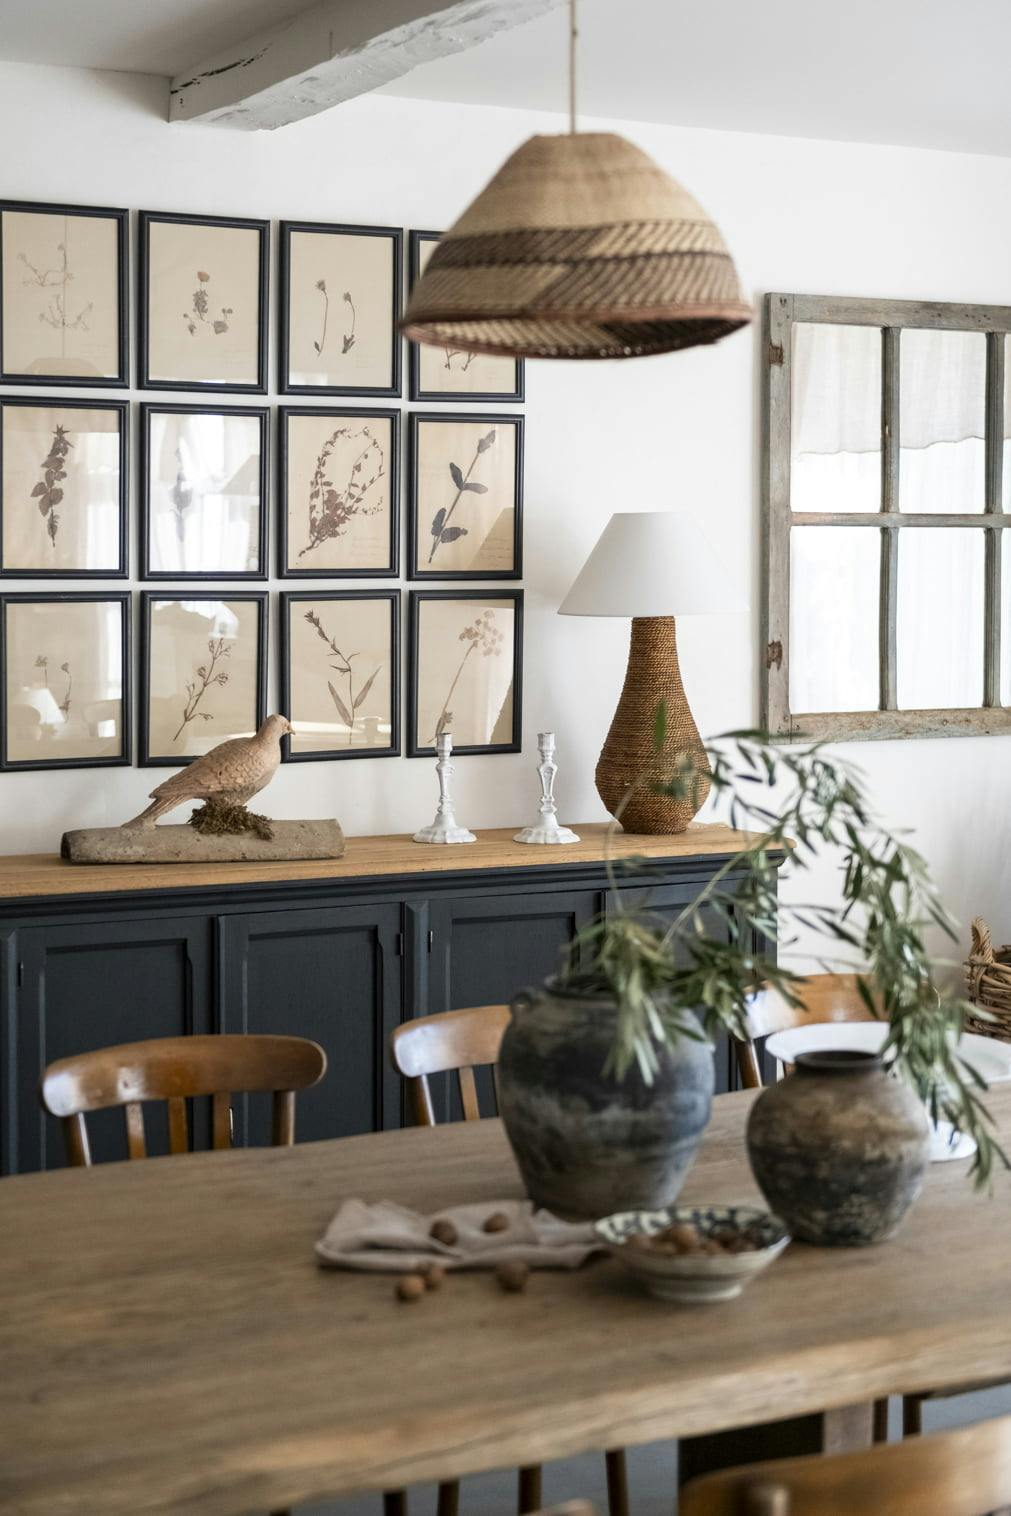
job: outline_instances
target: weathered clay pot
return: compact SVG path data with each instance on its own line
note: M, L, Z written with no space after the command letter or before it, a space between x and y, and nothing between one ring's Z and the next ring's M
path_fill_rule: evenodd
M880 1242L892 1236L919 1192L929 1158L930 1128L925 1108L906 1084L886 1071L880 1057L872 1053L840 1050L798 1055L795 1073L765 1089L752 1107L747 1130L748 1151L753 1173L771 1209L784 1221L793 1235L816 1245L859 1246Z
M683 1038L672 1048L659 1049L660 1069L649 1086L635 1065L620 1082L603 1071L614 1037L618 1009L608 996L568 992L550 982L538 991L519 996L512 1004L512 1019L505 1033L498 1061L499 1109L530 1197L538 1205L565 1217L600 1218L619 1210L657 1208L672 1203L678 1195L709 1118L714 1077L712 1051L706 1042Z

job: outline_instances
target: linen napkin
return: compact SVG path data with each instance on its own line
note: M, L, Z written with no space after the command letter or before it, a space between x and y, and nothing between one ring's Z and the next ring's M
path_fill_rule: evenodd
M358 1199L345 1200L314 1249L322 1266L378 1271L414 1272L435 1261L447 1269L492 1268L505 1261L521 1261L533 1268L576 1268L591 1254L604 1250L590 1223L566 1223L545 1210L535 1210L531 1202L516 1200L459 1205L426 1216L387 1200L370 1204ZM430 1236L431 1225L438 1220L449 1221L457 1232L457 1241L450 1246ZM486 1219L499 1214L508 1220L507 1228L489 1233L483 1230Z

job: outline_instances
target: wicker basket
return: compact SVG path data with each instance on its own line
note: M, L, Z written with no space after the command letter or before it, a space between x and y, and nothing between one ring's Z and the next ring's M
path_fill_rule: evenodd
M972 943L970 955L965 964L968 996L972 1003L985 1009L989 1014L987 1019L966 1018L966 1030L1011 1043L1011 944L994 949L989 928L980 917L972 922Z

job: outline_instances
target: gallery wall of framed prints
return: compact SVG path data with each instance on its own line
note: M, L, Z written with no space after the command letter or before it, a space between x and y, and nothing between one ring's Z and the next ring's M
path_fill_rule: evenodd
M182 765L230 737L249 734L274 709L294 724L282 748L285 763L433 755L436 736L451 729L458 754L518 752L522 733L524 363L404 343L398 327L408 286L420 273L440 234L393 227L0 200L0 769Z

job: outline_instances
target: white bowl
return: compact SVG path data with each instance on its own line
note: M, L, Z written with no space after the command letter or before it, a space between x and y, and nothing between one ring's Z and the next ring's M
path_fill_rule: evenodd
M783 1223L769 1212L745 1205L715 1206L672 1206L660 1210L617 1213L594 1223L594 1231L612 1253L655 1297L686 1303L712 1303L732 1299L740 1294L747 1283L777 1258L791 1240ZM702 1254L671 1254L626 1246L632 1236L653 1236L675 1223L692 1223L704 1237L729 1226L740 1230L758 1228L765 1245L738 1253Z

